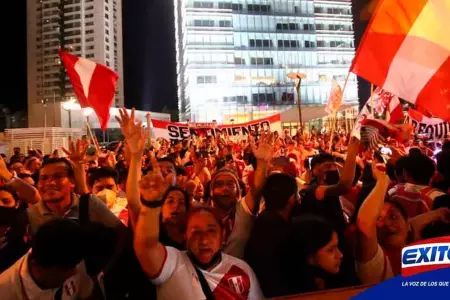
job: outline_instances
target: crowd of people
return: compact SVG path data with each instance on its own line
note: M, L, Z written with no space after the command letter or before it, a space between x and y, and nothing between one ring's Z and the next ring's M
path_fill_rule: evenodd
M87 140L71 141L69 149L59 149L48 156L35 149L25 154L16 148L13 156L0 158L0 300L33 299L263 299L354 286L376 284L401 274L401 248L416 241L450 234L450 141L445 141L438 155L413 138L406 144L390 141L381 146L389 151L378 151L341 130L333 136L316 130L291 136L286 132L261 131L237 139L224 136L193 136L185 140L174 141L152 138L131 110L121 109L119 120L124 139L112 149L105 149Z

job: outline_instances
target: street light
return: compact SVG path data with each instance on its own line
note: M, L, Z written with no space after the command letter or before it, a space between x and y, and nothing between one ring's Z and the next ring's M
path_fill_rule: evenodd
M71 98L71 99L63 103L62 108L68 112L69 122L69 128L72 128L71 113L72 110L77 108L74 106L77 106L76 101L74 98Z
M47 105L48 99L44 98L46 99L41 99L41 104L43 105L44 111L44 128L48 127L47 126Z
M298 98L298 104L297 102L298 108L299 119L300 127L300 134L303 135L303 124L302 120L301 103L301 81L306 78L306 74L302 73L291 73L287 74L287 77L293 80L294 80Z

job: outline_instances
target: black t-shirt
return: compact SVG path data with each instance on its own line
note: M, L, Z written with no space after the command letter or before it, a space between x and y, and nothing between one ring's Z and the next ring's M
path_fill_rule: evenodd
M245 250L244 260L248 263L255 273L258 279L260 286L265 297L277 297L291 294L291 290L289 284L289 274L288 269L289 263L288 251L287 249L291 223L282 218L277 212L263 211L255 220L254 226Z
M308 188L303 190L300 192L301 198L301 203L294 213L294 217L306 213L311 214L315 214L321 216L334 225L340 235L344 232L346 226L346 222L339 198L339 196L328 196L321 200L317 200L315 193L319 185L316 183L312 183Z
M0 273L6 270L12 265L20 258L27 253L30 248L29 240L27 236L28 219L26 209L26 205L22 205L15 211L15 215L13 223L9 226L3 226L6 230L5 234L0 235Z

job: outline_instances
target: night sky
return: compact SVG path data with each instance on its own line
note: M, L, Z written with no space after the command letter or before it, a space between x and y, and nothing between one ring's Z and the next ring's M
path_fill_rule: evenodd
M123 6L124 64L125 106L140 109L149 109L155 111L161 111L165 105L171 109L177 108L176 73L174 30L174 16L172 0L122 0ZM7 21L3 17L1 22L2 50L2 58L15 63L13 68L2 69L6 79L1 83L2 91L0 98L0 104L7 106L13 111L20 110L26 110L27 97L26 66L26 0L12 0L1 4L8 7L1 11L9 11L14 12L14 17Z
M126 107L156 111L161 111L164 106L174 110L177 106L176 73L173 0L122 0L123 6L123 31L125 103ZM26 0L15 0L13 1L2 1L2 11L14 12L7 18L2 18L1 24L2 48L2 58L14 63L14 67L3 68L3 74L6 78L1 85L0 103L9 107L12 111L19 110L26 110L27 95L26 72ZM359 11L369 0L354 1L356 45L364 30L366 22L359 22ZM369 93L367 85L360 85L360 99L367 99Z

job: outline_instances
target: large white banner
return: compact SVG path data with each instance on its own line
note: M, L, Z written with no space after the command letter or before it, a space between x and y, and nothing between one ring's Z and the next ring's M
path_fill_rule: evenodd
M441 119L437 118L431 118L426 116L420 112L413 109L409 109L408 114L410 119L410 123L413 125L415 134L423 134L427 135L432 139L438 139L447 138L450 131L450 124Z
M266 130L281 132L281 114L277 114L269 117L245 123L228 125L218 125L215 123L180 123L157 120L152 120L152 127L154 138L163 138L169 140L179 140L186 139L190 136L194 135L199 136L215 136L218 134L225 136L235 137L248 135L253 132L259 132L262 128Z

